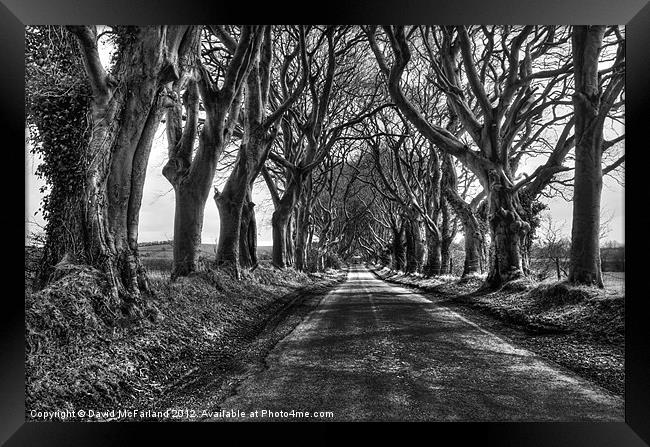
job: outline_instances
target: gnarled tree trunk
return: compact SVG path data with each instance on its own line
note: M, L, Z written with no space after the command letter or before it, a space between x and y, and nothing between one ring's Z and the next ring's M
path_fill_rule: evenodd
M490 261L490 268L485 286L489 288L496 288L507 282L524 276L521 248L521 241L523 236L530 229L530 225L521 218L522 209L516 191L513 191L504 176L491 171L489 175L490 183L488 197L488 218L491 234Z
M127 311L139 312L137 303L141 293L149 291L147 278L138 257L137 240L138 221L146 168L154 134L160 122L164 107L169 105L166 84L177 79L180 71L179 60L190 50L197 31L194 27L129 27L126 32L131 36L119 49L118 58L113 74L106 73L99 59L96 28L83 26L69 28L78 37L93 92L93 100L91 109L93 126L88 148L90 160L85 190L85 232L81 237L86 247L86 262L106 272L112 283L113 296L120 296L125 302Z

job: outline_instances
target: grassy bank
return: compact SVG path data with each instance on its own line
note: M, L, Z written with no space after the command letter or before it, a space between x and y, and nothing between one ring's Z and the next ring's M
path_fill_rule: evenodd
M624 391L624 294L617 290L610 291L587 287L572 286L564 282L545 282L539 283L529 280L515 281L498 290L490 292L478 291L484 278L476 277L461 280L457 277L447 276L428 278L418 275L409 275L386 268L376 268L374 274L388 281L416 288L437 303L451 308L455 311L479 323L484 327L521 345L571 370L591 379L605 388L622 396Z
M155 295L151 300L150 318L137 324L115 325L116 306L105 301L106 282L98 271L78 266L42 291L34 292L27 287L25 292L26 334L26 418L33 419L31 410L42 411L90 409L150 408L163 397L181 386L209 360L213 368L227 364L241 353L251 341L300 296L322 292L345 276L342 272L331 271L326 274L309 275L289 269L280 272L267 264L262 264L242 281L236 281L219 271L210 270L173 282L161 277L154 277L151 282Z

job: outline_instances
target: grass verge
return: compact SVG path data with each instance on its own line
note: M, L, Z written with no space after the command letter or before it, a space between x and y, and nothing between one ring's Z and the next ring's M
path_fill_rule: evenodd
M166 279L152 279L152 285L155 295L150 302L157 310L158 319L154 322L146 320L135 326L118 327L110 323L117 308L105 300L106 283L99 272L81 266L43 290L35 292L26 287L25 297L26 329L26 420L35 420L34 412L93 410L97 412L126 408L157 408L163 400L193 383L197 385L201 370L212 377L233 367L260 333L276 324L300 296L321 293L345 277L344 272L330 271L324 274L306 274L290 269L279 271L269 265L261 265L242 281L235 281L222 272L210 270L173 282ZM57 417L53 420L111 420L100 414L93 418Z

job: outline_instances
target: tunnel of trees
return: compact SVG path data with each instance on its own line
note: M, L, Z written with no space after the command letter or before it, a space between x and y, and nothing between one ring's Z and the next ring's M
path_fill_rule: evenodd
M272 264L279 269L324 270L356 257L410 273L445 275L460 262L463 276L484 275L486 289L529 275L530 250L539 226L544 197L561 194L574 201L569 281L602 287L599 242L600 199L603 175L621 176L624 160L623 143L625 56L625 30L618 26L194 26L28 27L26 33L26 119L43 162L39 170L50 190L42 206L47 220L45 249L40 271L41 287L61 276L69 264L91 265L111 278L110 299L136 304L148 294L147 274L138 257L138 224L146 169L155 131L165 125L169 159L161 172L173 187L175 202L172 280L197 271L205 206L218 207L221 228L213 264L236 277L257 266L257 224L252 188L267 187L272 200ZM220 189L214 186L215 173L228 160L227 182ZM113 48L110 62L100 60L99 41ZM453 241L461 241L462 262L451 254Z

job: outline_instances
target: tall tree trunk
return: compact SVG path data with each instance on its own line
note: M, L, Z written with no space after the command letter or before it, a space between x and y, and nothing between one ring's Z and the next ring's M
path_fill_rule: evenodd
M242 268L250 269L254 268L258 265L257 252L257 229L255 213L254 209L255 205L252 201L252 192L250 186L247 191L246 198L242 208L240 236L240 263Z
M281 198L274 199L274 203L275 209L272 215L272 236L273 240L272 257L272 262L275 267L282 268L293 265L293 256L294 250L292 225L294 209L302 190L302 180L299 174L294 173ZM270 190L275 187L271 182L270 178L265 173L265 179Z
M529 233L522 235L520 243L522 260L522 269L525 275L531 275L530 265L530 261L532 245L532 239Z
M191 185L181 185L175 188L175 204L174 227L173 256L173 267L171 276L173 280L181 276L186 276L198 270L198 263L200 251L201 237L206 199L197 194Z
M194 134L183 137L178 144L186 147L173 154L163 169L163 174L174 187L176 200L174 226L174 257L171 278L175 279L181 276L186 276L197 271L205 206L209 195L218 156L214 156L210 153L223 146L223 139L213 121L214 117L206 116L206 122L199 138L199 147L194 162L189 162L194 139ZM198 91L195 83L188 87L193 97L189 121L198 117ZM169 114L168 119L173 119Z
M392 249L392 269L398 271L404 271L406 263L405 234L405 229L403 224L398 228L393 228L393 237L391 249Z
M295 265L297 270L302 271L307 267L307 258L308 246L307 242L309 233L309 223L311 210L308 204L304 204L299 208L296 220L296 231L295 238L296 242L295 247Z
M406 267L405 269L406 273L413 273L417 272L417 259L414 233L411 222L406 223L406 229L405 233L406 237Z
M316 265L316 271L324 271L325 267L325 256L329 239L329 233L330 229L331 221L322 228L319 234L319 238L317 250Z
M219 212L220 228L216 254L216 265L222 269L227 270L236 278L240 279L241 274L240 265L240 240L242 225L242 217L243 200L239 200L243 194L237 192L235 197L222 193L215 197L215 201Z
M451 256L450 246L451 242L450 240L443 240L443 243L441 247L441 274L450 274L451 272L450 267L452 263Z
M291 209L286 206L278 206L272 214L272 237L273 241L272 256L272 261L273 265L279 268L284 268L288 265L287 260L287 242L289 238L288 232L291 213Z
M87 171L88 147L91 131L89 112L91 108L89 94L90 88L79 51L69 52L63 40L55 39L48 44L48 53L64 58L51 70L42 70L42 64L50 64L49 60L40 62L36 53L41 46L27 45L27 57L32 61L27 68L29 73L37 67L40 73L33 81L57 85L56 91L41 92L26 85L26 99L27 103L25 133L26 153L36 151L41 155L43 164L39 175L44 176L49 188L46 205L42 212L47 215L45 227L45 242L42 255L39 261L34 285L41 289L47 285L57 264L63 260L77 261L85 258L85 248L82 236L84 232L85 186ZM79 82L74 87L56 84L62 74L68 79L76 78ZM30 125L35 125L40 141L36 148L30 145L31 138ZM49 37L26 30L26 38L43 42ZM50 28L63 36L68 32L57 26ZM62 158L73 161L62 165L55 162ZM46 113L54 108L59 113ZM26 78L28 84L32 81Z
M469 205L462 202L466 207L462 208L458 213L463 227L464 239L464 247L465 257L463 267L462 277L483 273L487 260L486 251L486 232L485 223L479 215L479 214L472 211Z
M449 204L460 219L463 228L465 257L463 269L462 277L479 273L482 273L484 258L485 231L482 226L480 216L472 210L471 206L462 199L456 190L455 183L453 184L445 188L444 192Z
M573 99L576 120L575 127L576 142L575 153L575 173L573 203L572 237L569 280L574 283L594 285L603 288L599 245L600 223L600 205L602 185L602 161L603 121L600 116L601 91L599 86L598 63L601 46L605 30L605 26L574 26L572 39L574 61L575 91Z
M414 215L405 222L406 244L406 261L407 259L406 270L407 273L417 273L421 271L426 251L422 236L420 221Z
M240 147L237 162L226 183L222 192L215 191L215 198L220 216L220 232L217 247L217 265L223 268L228 268L234 271L238 278L241 267L250 268L256 265L256 227L252 199L252 185L266 159L266 155L275 136L273 131L269 137L260 126L250 135L245 136L246 141ZM244 245L248 253L240 252ZM254 239L253 247L248 243ZM250 227L252 217L253 227ZM249 234L252 229L255 233ZM242 260L245 265L241 265Z
M464 242L465 260L464 260L462 277L482 273L483 257L484 234L477 224L476 220L470 219L466 220L462 220L464 235Z
M237 162L226 183L223 192L214 194L220 213L221 226L216 256L218 267L233 270L239 278L241 267L250 268L256 265L256 229L251 192L252 186L266 159L277 133L277 127L273 125L280 119L281 114L274 114L274 119L265 120L268 104L273 47L271 27L265 26L263 48L246 80L246 101L243 138L238 153Z
M428 253L427 264L425 270L425 274L429 276L441 275L442 263L442 250L440 236L428 229L427 234Z
M222 42L233 55L225 62L223 81L219 86L212 80L203 66L199 64L195 74L190 79L183 99L187 110L186 126L181 130L182 114L182 104L178 100L168 114L167 132L169 145L169 159L162 172L177 191L183 191L179 196L190 197L181 208L187 216L176 216L174 240L175 245L173 278L190 274L197 269L196 259L200 248L203 213L214 177L217 164L239 118L245 81L259 53L264 27L242 26L238 40L224 38ZM246 193L229 184L223 200L216 197L222 223L220 236L221 262L233 262L238 266L239 231L242 199L237 195ZM194 151L198 120L198 99L199 91L205 112L205 121L199 137L199 148ZM179 93L184 87L183 82L176 82L173 88ZM188 219L187 227L182 223Z
M239 279L241 274L240 267L240 254L242 219L242 212L249 187L249 169L246 158L242 156L244 152L240 152L237 162L221 193L216 190L214 198L219 211L220 227L216 253L216 263L220 268L230 270L234 277Z
M295 216L292 211L289 215L289 220L287 225L286 236L286 253L285 251L286 260L285 262L287 266L293 266L295 262L294 254L295 250L295 220L296 222Z
M440 203L442 219L441 232L442 236L441 247L441 274L452 273L450 268L451 262L451 254L450 247L455 235L451 225L451 218L448 201L444 195L441 195Z

